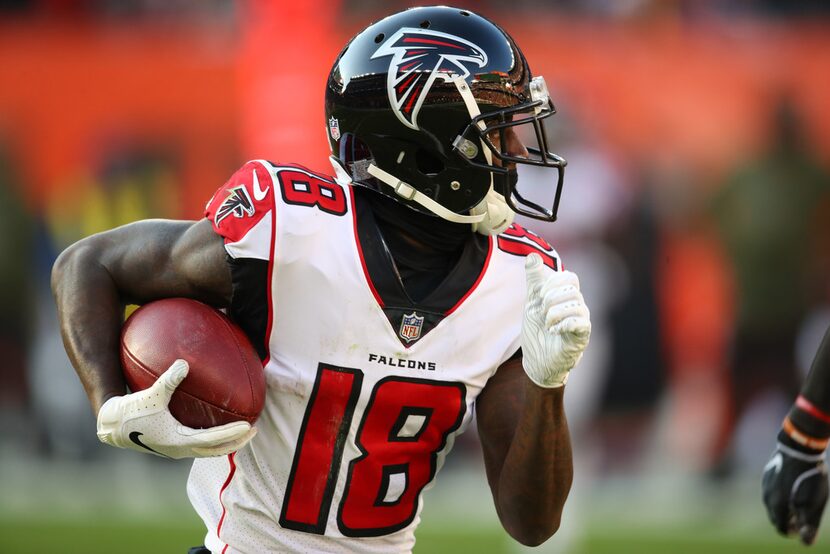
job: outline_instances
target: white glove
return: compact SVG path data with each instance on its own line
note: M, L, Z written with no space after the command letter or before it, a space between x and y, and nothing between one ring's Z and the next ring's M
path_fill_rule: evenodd
M244 421L203 429L196 429L185 426L178 422L169 411L168 405L174 391L187 375L190 368L186 361L178 359L167 369L151 387L141 391L108 399L100 408L97 419L97 434L100 442L121 448L129 448L142 452L175 459L201 457L222 456L238 450L250 441L256 433L256 428Z
M545 388L554 388L562 386L566 383L569 373L579 360L589 341L591 327L589 311L579 290L579 278L571 271L555 271L546 266L538 255L532 254L526 257L527 295L522 330L522 341L523 367L529 378L536 384Z

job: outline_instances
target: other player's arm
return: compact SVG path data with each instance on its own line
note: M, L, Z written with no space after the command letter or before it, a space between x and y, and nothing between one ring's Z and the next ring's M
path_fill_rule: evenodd
M589 312L580 291L577 275L567 271L554 271L545 266L537 255L530 255L526 261L527 291L521 341L522 357L505 362L488 382L477 401L478 424L488 479L500 520L512 537L525 545L539 545L557 531L572 481L573 469L570 439L563 404L564 386L570 371L579 360L588 343L591 328Z
M221 238L214 232L206 219L198 222L159 220L147 220L130 224L85 238L66 249L57 259L52 272L52 287L57 306L62 336L67 353L83 384L95 414L109 397L125 394L125 382L120 368L119 353L119 337L125 306L132 303L139 304L166 297L189 297L219 306L227 306L231 293L231 279Z
M779 433L777 447L765 468L762 481L763 497L770 520L779 532L786 535L797 533L804 544L812 544L815 539L823 512L826 506L829 490L825 454L830 438L830 329L828 329L815 357L809 374L803 385L799 396L786 417Z
M823 435L825 437L830 437L830 422L824 420L830 419L830 367L830 329L829 327L817 352L808 375L800 392L800 398L793 407L790 416L794 423L805 428L805 431Z
M521 357L504 363L489 381L477 400L477 420L487 476L498 515L503 526L514 539L528 546L539 545L555 533L559 526L563 508L571 486L573 471L570 437L563 407L564 387L548 389L537 386L528 378L522 368Z

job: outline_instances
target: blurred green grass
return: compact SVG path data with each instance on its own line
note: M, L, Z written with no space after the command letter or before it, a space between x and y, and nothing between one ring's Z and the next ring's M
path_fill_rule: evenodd
M200 544L203 531L201 524L195 517L172 522L124 521L105 519L77 521L22 518L0 518L0 551L4 554L49 554L54 553L77 554L136 554L150 552L158 553L185 554L189 546ZM769 533L722 537L697 529L642 529L635 531L602 529L597 533L589 533L574 547L574 551L583 554L781 554L813 552L828 552L826 539L813 549L808 550L792 541L776 537L770 528ZM423 525L418 531L415 552L419 554L435 554L469 552L484 554L498 554L518 551L501 530L491 528L478 530L460 529L456 526L440 526L432 523Z
M204 532L200 522L195 520L172 523L133 523L121 521L97 521L71 522L65 521L0 519L0 551L4 554L49 554L53 553L80 554L144 554L148 552L160 553L185 554L190 546L201 544ZM494 530L473 533L449 529L433 529L419 531L416 553L467 552L494 553L504 552L507 547L507 540L502 532Z
M169 523L141 521L120 521L103 518L96 521L76 521L18 518L0 518L0 552L7 554L49 554L58 552L68 554L143 554L147 552L185 554L189 546L201 544L203 529L199 521L194 518ZM667 531L602 531L597 534L588 533L574 549L583 554L777 554L827 552L828 543L824 541L809 551L792 541L781 538L770 540L770 536L721 536L698 529ZM473 532L448 526L443 528L430 523L418 530L415 552L419 554L436 554L466 552L485 554L500 554L514 551L504 533L498 529L489 529Z
M818 544L809 549L778 536L769 524L761 502L758 475L752 474L727 482L715 483L695 478L649 472L630 478L581 479L574 486L563 519L563 530L539 549L527 549L510 540L498 523L482 468L468 463L444 468L436 486L426 493L422 523L417 532L416 554L466 553L497 554L789 554L830 553L830 518L826 517ZM184 486L190 465L113 451L105 462L72 462L21 457L0 447L0 554L136 554L141 553L186 554L188 547L203 543L204 528L187 501Z
M770 554L804 554L828 552L826 541L815 546L813 550L807 549L795 541L776 536L771 527L769 532L752 535L723 537L709 535L699 529L674 530L669 532L661 530L653 530L646 533L631 533L625 532L597 535L588 535L580 548L581 554Z

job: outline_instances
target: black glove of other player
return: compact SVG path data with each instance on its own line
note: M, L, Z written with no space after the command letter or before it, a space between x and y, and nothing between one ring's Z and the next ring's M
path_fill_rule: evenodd
M763 498L770 521L782 535L799 534L800 540L806 545L810 545L814 542L822 515L828 498L828 475L823 453L807 454L780 443L765 467L762 480Z

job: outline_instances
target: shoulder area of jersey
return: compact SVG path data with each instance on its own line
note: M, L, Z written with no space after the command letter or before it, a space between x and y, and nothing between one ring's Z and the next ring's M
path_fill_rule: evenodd
M277 163L265 160L251 160L238 169L213 195L206 205L204 214L217 230L223 231L223 235L232 235L249 229L256 225L273 210L278 195L283 203L317 207L325 212L343 215L348 210L343 186L336 184L333 178L323 173L313 171L299 164Z
M538 254L542 259L543 263L555 271L563 270L561 259L558 253L545 238L517 223L512 223L506 230L496 236L496 245L499 250L509 255L524 258L533 253Z

